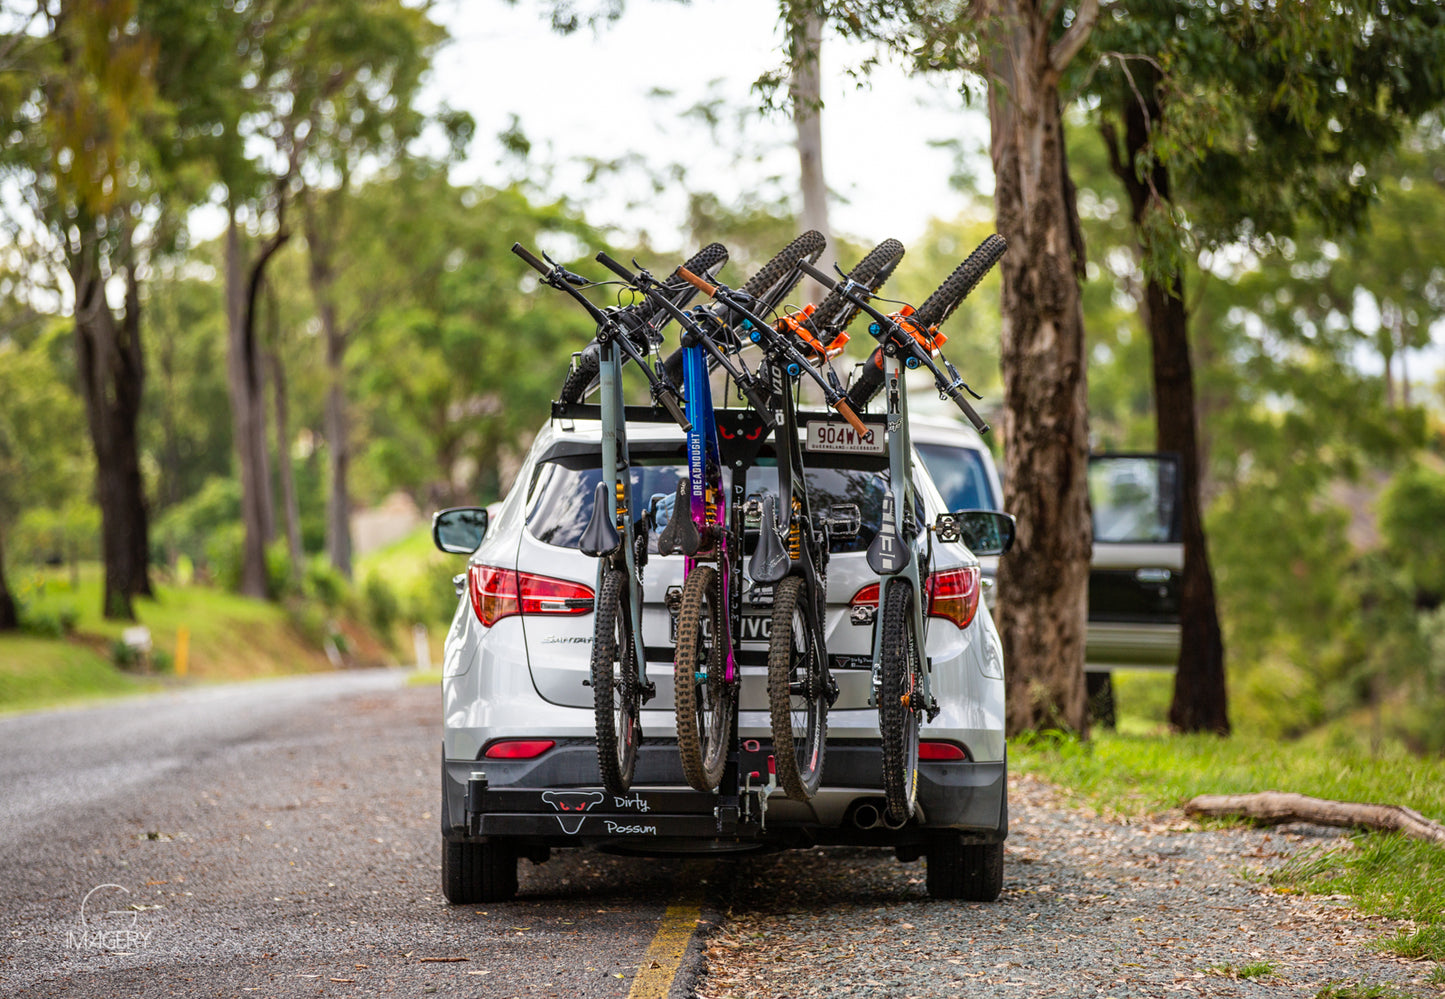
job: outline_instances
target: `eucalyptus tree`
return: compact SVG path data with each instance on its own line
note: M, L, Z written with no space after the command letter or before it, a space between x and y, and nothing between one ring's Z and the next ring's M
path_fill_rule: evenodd
M144 494L137 432L146 374L141 337L144 276L155 256L170 247L183 225L185 211L203 196L193 166L199 138L210 135L217 118L204 75L225 58L204 11L178 0L125 0L99 5L63 0L37 0L27 20L10 10L0 28L0 118L5 122L6 140L0 150L0 171L6 182L5 213L14 252L26 255L19 269L30 281L47 271L64 277L38 292L39 298L58 298L73 315L76 370L96 460L96 494L102 515L103 609L107 617L133 618L132 596L150 594L147 507Z
M1091 41L1089 74L1080 82L1097 101L1101 133L1115 173L1127 192L1144 280L1139 301L1151 341L1157 447L1180 454L1184 494L1181 510L1185 557L1181 594L1182 640L1169 721L1180 730L1229 731L1223 646L1201 509L1201 464L1184 263L1185 254L1243 240L1258 245L1293 235L1303 220L1317 221L1328 235L1352 230L1364 220L1375 190L1374 165L1398 143L1409 123L1445 99L1445 12L1438 4L1407 1L1243 4L1221 0L1125 0L1111 5ZM1404 320L1405 310L1386 310L1384 315Z

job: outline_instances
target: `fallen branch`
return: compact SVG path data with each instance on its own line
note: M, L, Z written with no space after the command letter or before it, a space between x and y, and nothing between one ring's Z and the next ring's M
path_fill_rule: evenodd
M1354 827L1398 832L1411 837L1445 845L1445 825L1428 819L1411 809L1402 806L1345 802L1316 798L1294 793L1268 791L1248 794L1197 796L1184 805L1184 811L1191 816L1242 816L1264 824L1304 822L1333 827Z

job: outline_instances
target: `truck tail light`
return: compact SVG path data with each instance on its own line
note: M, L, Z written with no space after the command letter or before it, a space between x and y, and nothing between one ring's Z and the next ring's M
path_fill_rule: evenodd
M472 606L481 623L490 627L503 618L514 615L572 615L589 613L593 610L595 594L592 588L583 584L505 568L473 563L468 570L468 587Z
M850 608L877 608L879 600L880 583L871 583L860 589L853 597L850 602Z

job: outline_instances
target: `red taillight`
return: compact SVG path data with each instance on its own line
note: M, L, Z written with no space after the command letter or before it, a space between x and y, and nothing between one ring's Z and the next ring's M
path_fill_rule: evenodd
M922 741L919 745L919 761L962 761L968 758L965 750L955 743L942 741Z
M490 759L535 759L555 746L555 740L503 740L492 744L484 753L484 757Z
M880 583L872 583L861 588L853 597L850 602L850 607L868 607L877 608L879 601Z
M477 617L488 628L503 618L513 615L570 615L590 613L593 609L594 590L584 584L493 566L474 564L468 570L470 599Z
M927 578L928 616L948 619L961 628L966 628L972 621L978 609L980 590L981 571L978 565L935 572Z

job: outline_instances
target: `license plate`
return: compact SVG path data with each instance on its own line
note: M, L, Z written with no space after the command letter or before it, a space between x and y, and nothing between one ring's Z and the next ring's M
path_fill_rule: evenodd
M887 453L881 428L870 428L866 435L860 436L852 426L844 423L809 421L806 425L806 432L804 446L806 451L819 452L882 455Z
M770 608L767 614L743 614L740 624L740 634L735 638L740 642L767 642L770 636L771 614ZM677 639L677 617L671 617L670 624L671 639L675 646ZM704 637L711 639L711 623L709 617L702 620Z

